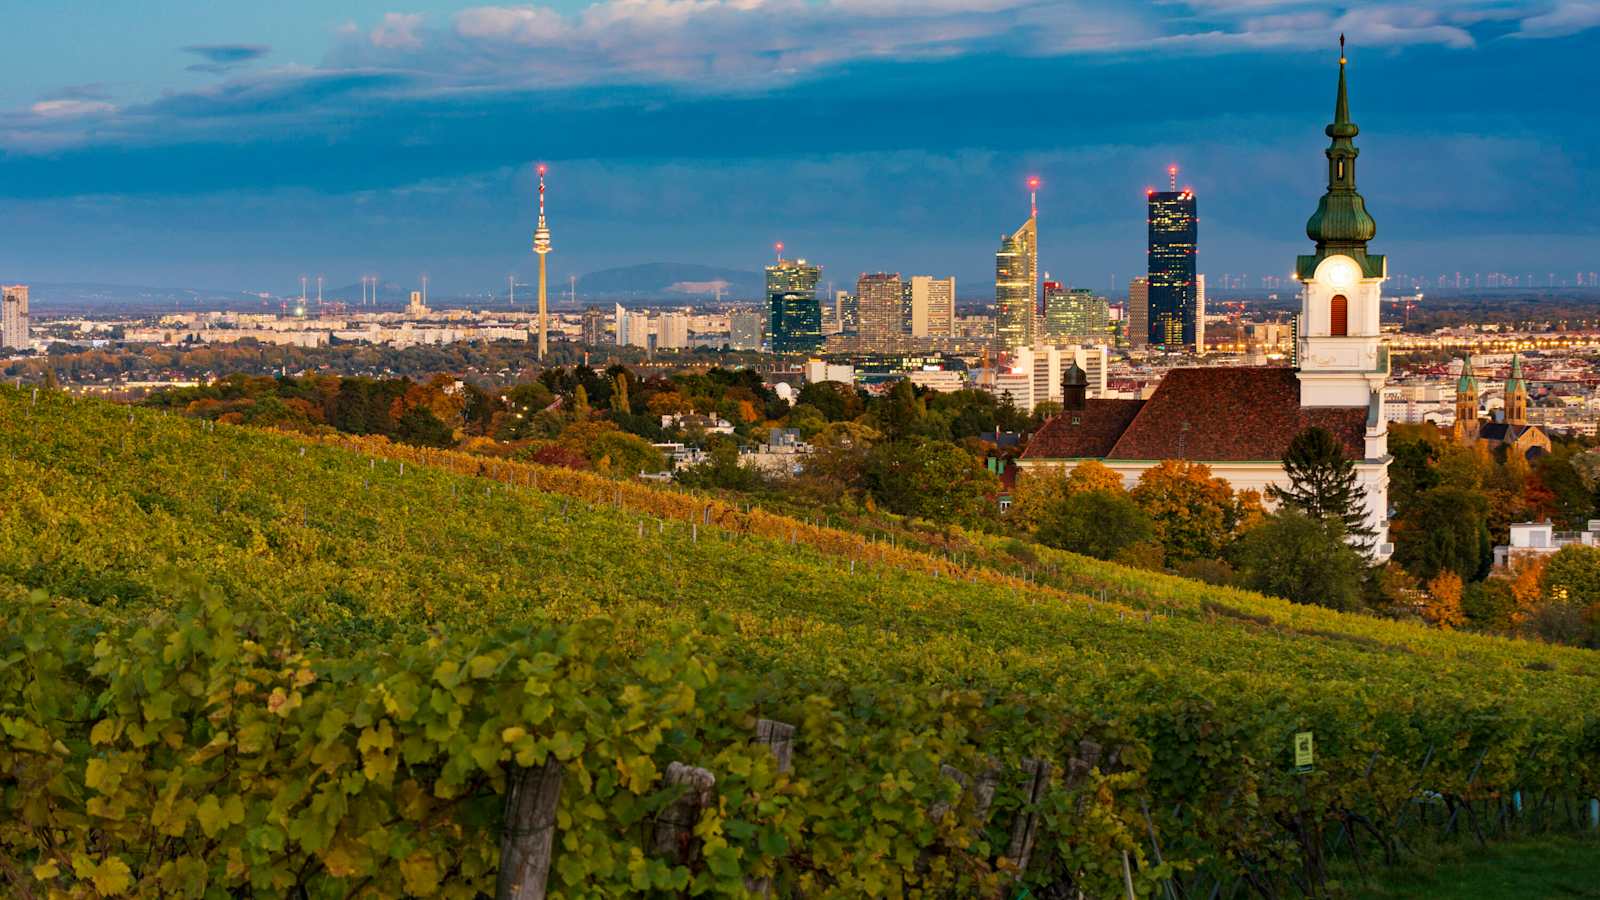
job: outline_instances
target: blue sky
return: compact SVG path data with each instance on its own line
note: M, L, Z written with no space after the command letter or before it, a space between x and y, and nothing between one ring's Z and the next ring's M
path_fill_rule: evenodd
M273 4L13 2L7 5L8 77L0 82L0 206L11 226L0 246L0 280L107 282L291 292L305 272L345 285L370 272L406 285L425 270L443 293L499 289L510 270L531 271L532 163L548 162L556 277L636 262L677 261L755 269L780 239L843 287L864 269L956 275L968 296L992 279L994 241L1026 214L1025 177L1040 175L1042 266L1070 284L1103 288L1143 269L1143 193L1175 161L1199 195L1203 272L1285 273L1305 244L1302 228L1320 193L1340 31L1350 36L1352 108L1361 132L1360 181L1393 271L1434 275L1460 269L1547 273L1600 269L1600 124L1591 59L1600 33L1600 0L1420 0L1340 6L1279 0L1203 0L1141 4L1101 0L608 0L515 6L279 0Z

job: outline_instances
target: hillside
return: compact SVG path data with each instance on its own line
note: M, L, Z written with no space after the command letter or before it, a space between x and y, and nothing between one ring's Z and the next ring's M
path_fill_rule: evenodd
M1160 880L1314 884L1336 835L1378 854L1398 847L1419 791L1490 823L1514 788L1568 806L1600 792L1600 659L1586 651L1442 632L1335 613L1036 549L1050 581L887 546L843 532L598 476L347 439L317 442L0 387L0 599L0 725L15 721L0 748L0 790L18 827L0 825L0 850L57 879L48 858L93 855L75 876L93 881L114 855L137 881L179 864L137 836L30 806L17 787L30 781L22 743L60 741L60 805L85 804L88 818L163 802L188 766L227 760L245 731L218 725L220 695L187 686L231 671L206 628L240 628L238 647L259 647L260 728L284 729L307 715L302 753L288 740L252 741L246 756L302 786L297 795L244 778L219 816L190 823L220 852L259 853L321 896L364 881L385 895L442 884L491 885L502 768L558 757L585 774L568 778L552 880L572 896L692 884L708 892L738 893L747 878L770 878L780 893L892 894L943 884L998 890L1023 798L1007 775L994 800L957 803L939 766L1007 771L1039 758L1063 774L1035 793L1039 848L1026 877L1037 886L1120 889L1124 851L1138 892L1160 890ZM638 829L672 799L659 777L681 758L717 771L721 802L701 814L697 853L648 861ZM743 736L758 715L797 724L792 775L751 768ZM529 660L575 659L552 684L556 713L546 722L494 685L506 665L534 684ZM37 700L44 676L27 674L47 650L59 657L60 710ZM1295 774L1290 741L1300 731L1315 733L1315 769ZM310 786L345 770L350 801L313 800ZM416 824L403 838L372 835L382 809ZM126 779L151 768L138 791L104 779L122 759ZM55 845L38 837L43 820L70 836ZM126 652L154 668L106 665ZM195 883L243 877L219 867ZM229 785L244 777L229 765L214 776ZM193 704L162 700L168 682ZM407 872L387 871L384 860L412 861Z

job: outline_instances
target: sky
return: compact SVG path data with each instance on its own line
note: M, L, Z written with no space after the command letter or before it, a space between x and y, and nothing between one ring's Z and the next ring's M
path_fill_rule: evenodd
M409 287L426 271L434 293L503 291L508 272L532 273L533 166L548 164L553 278L645 262L685 262L753 270L770 260L774 241L824 267L824 279L847 288L863 270L955 275L962 297L989 291L996 240L1027 216L1026 178L1039 176L1041 267L1069 285L1119 290L1144 267L1144 193L1175 163L1198 197L1202 272L1287 275L1325 182L1324 128L1332 114L1340 33L1347 34L1352 115L1360 127L1358 177L1393 273L1600 271L1600 117L1591 58L1600 35L1600 0L1414 0L1335 5L1284 0L1063 0L607 0L499 6L389 0L123 3L8 0L7 78L0 81L0 280L297 292L302 273L342 286L369 274Z

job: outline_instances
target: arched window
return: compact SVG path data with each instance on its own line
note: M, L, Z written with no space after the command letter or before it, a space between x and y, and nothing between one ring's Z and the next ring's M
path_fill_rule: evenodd
M1346 296L1342 294L1336 294L1331 298L1330 313L1330 335L1337 336L1344 336L1348 334L1348 301Z

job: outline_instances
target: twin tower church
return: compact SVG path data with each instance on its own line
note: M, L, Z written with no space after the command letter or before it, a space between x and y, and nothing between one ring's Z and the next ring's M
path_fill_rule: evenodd
M1171 371L1147 400L1085 399L1082 391L1066 391L1063 413L1047 422L1032 439L1019 462L1024 474L1071 467L1086 460L1100 461L1132 485L1144 471L1169 458L1202 462L1239 490L1288 484L1281 460L1294 437L1309 427L1322 427L1339 439L1355 465L1370 525L1376 536L1375 555L1382 560L1393 552L1388 539L1388 434L1381 393L1390 373L1387 349L1380 343L1380 292L1387 275L1386 257L1367 250L1377 228L1355 186L1357 125L1350 120L1344 58L1341 54L1333 122L1327 126L1327 189L1305 228L1315 251L1298 257L1294 273L1303 286L1293 367L1183 367Z

